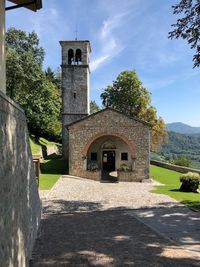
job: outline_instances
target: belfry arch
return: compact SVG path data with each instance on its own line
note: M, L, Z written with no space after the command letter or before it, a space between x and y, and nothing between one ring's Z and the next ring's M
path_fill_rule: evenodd
M74 53L73 49L69 49L68 52L68 63L69 65L73 64L74 60Z
M76 49L75 60L76 64L81 64L82 62L82 54L81 49Z

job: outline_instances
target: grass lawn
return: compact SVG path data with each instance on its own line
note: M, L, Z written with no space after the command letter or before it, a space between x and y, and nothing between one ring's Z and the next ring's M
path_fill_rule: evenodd
M33 155L35 155L39 154L41 150L41 146L35 142L34 141L31 137L29 140L30 142L31 150Z
M42 174L40 174L40 178L39 185L40 190L47 190L51 189L56 182L58 180L60 176L66 173L67 166L67 162L58 158L54 159L53 157L53 159L43 160L45 161L41 163L41 170Z
M50 190L57 181L62 174L40 174L39 187L40 190Z
M62 160L60 155L52 155L54 156L49 156L49 158L43 161L40 166L41 168L41 172L39 182L39 189L42 190L50 190L59 178L61 175L66 173L67 165L66 161ZM46 140L46 139L41 137L36 140L34 136L30 136L30 143L33 156L34 155L40 154L42 150L42 146L46 146L46 147L50 146L55 145L60 148L62 144L60 144Z
M154 193L163 194L168 195L173 198L190 207L196 210L200 210L200 194L195 193L181 192L179 190L181 184L179 180L181 173L173 171L152 165L151 168L151 177L155 180L165 185L163 186L155 186L157 187L151 191Z

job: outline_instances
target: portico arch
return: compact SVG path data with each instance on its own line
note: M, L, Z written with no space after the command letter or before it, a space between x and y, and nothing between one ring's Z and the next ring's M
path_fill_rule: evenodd
M122 134L117 132L99 132L91 137L88 141L84 147L82 151L82 156L85 160L87 158L87 154L90 147L94 141L102 137L107 136L112 136L117 137L124 141L128 146L130 150L132 159L136 159L136 152L135 145L126 137Z

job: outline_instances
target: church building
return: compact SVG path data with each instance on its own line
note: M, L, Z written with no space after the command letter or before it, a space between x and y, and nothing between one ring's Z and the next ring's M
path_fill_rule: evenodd
M75 176L96 180L131 181L141 181L149 178L150 150L150 130L151 126L146 122L134 117L130 117L118 111L111 108L107 108L95 113L90 114L90 102L89 98L90 88L90 79L89 56L91 51L90 42L86 40L85 41L75 40L73 41L60 41L62 49L62 135L63 156L67 159L69 165L69 174Z

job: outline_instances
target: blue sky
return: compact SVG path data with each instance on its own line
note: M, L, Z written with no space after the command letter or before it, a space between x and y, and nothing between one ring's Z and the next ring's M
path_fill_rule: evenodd
M33 30L37 33L40 39L40 45L45 48L46 54L44 68L50 66L53 70L60 66L61 62L61 49L58 40L73 40L75 36L76 24L78 31L78 39L90 40L92 48L91 60L91 99L101 104L100 96L102 89L111 83L121 71L135 69L138 74L139 78L152 94L153 105L157 108L158 115L162 116L166 123L180 121L195 126L200 126L200 77L199 73L200 69L193 69L193 64L192 60L193 52L185 42L181 40L169 40L167 37L173 23L176 21L176 16L173 15L171 6L180 0L83 0L43 0L43 9L35 13L27 10L23 8L7 12L7 27L15 27L29 32Z

